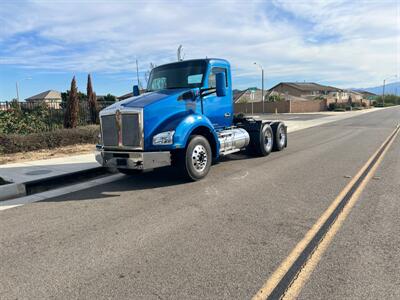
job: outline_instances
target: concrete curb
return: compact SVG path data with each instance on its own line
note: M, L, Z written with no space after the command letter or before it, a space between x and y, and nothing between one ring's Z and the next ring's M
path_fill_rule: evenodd
M20 183L12 183L8 184L2 185L0 187L0 201L18 197L25 196L26 194L26 189L24 184Z
M47 185L51 186L55 184L55 183L72 181L77 178L81 176L97 173L100 175L104 172L104 174L107 173L107 169L100 166L99 167L89 168L89 169L72 172L40 179L38 180L29 181L22 183L13 183L2 185L0 187L0 201L8 200L30 195L35 193L35 188L39 186Z
M0 201L0 211L6 210L17 207L22 206L26 204L33 203L56 197L96 186L106 184L121 179L122 179L126 176L122 174L115 174L107 176L101 178L90 180L86 182L76 184L36 194L26 196L4 201Z

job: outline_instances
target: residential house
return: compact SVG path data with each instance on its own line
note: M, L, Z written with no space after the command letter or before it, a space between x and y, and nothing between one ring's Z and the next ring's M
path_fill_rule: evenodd
M368 107L371 105L371 101L367 98L361 93L357 91L353 90L342 90L341 92L331 93L328 95L327 99L327 103L334 103L332 102L339 103L348 103L348 104L352 103L356 103L360 105L364 105Z
M257 89L251 88L253 89L238 90L234 90L233 93L233 99L234 103L242 103L261 102L262 100L262 90L257 88ZM266 102L268 98L267 96L268 92L268 91L264 90L264 98Z
M354 90L357 92L362 94L364 99L371 100L375 100L377 99L375 98L379 96L375 94L374 93L362 90Z
M269 92L275 92L283 96L285 100L292 100L291 97L296 97L296 100L312 100L322 98L328 98L329 95L340 93L343 91L338 88L330 86L321 85L316 83L310 82L282 82L269 89Z
M61 93L57 91L53 90L50 90L43 92L25 99L28 105L35 105L40 103L44 103L50 107L50 108L57 109L61 109L61 101L62 103Z
M286 100L297 101L305 100L309 100L326 99L327 105L331 103L349 103L351 102L360 104L364 102L369 106L370 102L366 100L363 94L355 91L342 89L335 87L323 85L311 82L281 82L270 89L269 92L272 93L272 92L277 93Z

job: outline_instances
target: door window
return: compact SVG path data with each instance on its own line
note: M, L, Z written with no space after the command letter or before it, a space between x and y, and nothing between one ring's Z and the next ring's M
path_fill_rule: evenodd
M227 88L228 86L228 82L227 69L225 68L217 67L213 67L210 74L209 73L208 83L208 87L211 88L215 88L216 86L216 76L214 76L218 73L225 73L226 85Z

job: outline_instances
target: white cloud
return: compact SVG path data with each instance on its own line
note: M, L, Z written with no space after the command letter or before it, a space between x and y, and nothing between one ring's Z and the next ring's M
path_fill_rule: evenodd
M59 71L108 72L120 73L134 71L136 56L144 69L151 61L160 64L174 60L177 46L183 44L187 58L207 57L222 57L231 60L237 85L248 83L244 79L258 79L258 71L253 64L255 60L263 65L269 79L311 80L350 86L374 85L387 75L399 73L400 17L399 4L395 1L291 1L256 2L246 1L165 1L134 2L130 1L90 1L76 2L52 1L6 2L0 9L0 22L4 25L0 31L0 63L43 70ZM273 18L270 13L273 9L279 11Z

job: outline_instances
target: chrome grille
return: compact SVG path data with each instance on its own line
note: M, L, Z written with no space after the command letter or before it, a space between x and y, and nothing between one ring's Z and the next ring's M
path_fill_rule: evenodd
M135 113L130 112L126 113L121 112L120 130L119 132L118 124L115 114L101 116L101 120L102 134L103 143L105 147L118 147L120 146L130 148L142 148L142 131L140 118L140 114L135 112Z
M118 146L118 130L116 122L115 115L107 115L101 117L102 138L104 146Z
M133 147L140 147L141 133L140 131L139 116L138 114L122 114L122 141L124 146Z

